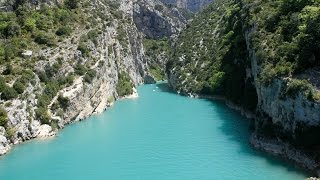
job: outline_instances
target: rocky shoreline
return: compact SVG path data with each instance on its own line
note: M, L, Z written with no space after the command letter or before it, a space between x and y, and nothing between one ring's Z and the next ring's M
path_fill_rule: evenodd
M279 139L273 139L262 136L260 136L256 133L253 133L250 138L250 143L254 148L265 152L274 156L282 158L287 160L291 162L309 172L313 175L315 175L319 177L320 173L319 164L315 159L309 156L302 150L298 149L295 147Z
M38 131L34 133L32 137L29 139L27 140L36 139L46 139L51 138L57 135L60 129L54 129L50 126L46 124L42 124L44 125L39 126ZM17 141L13 143L9 143L9 142L5 137L5 131L3 127L1 127L0 130L0 156L4 155L10 152L11 148L15 145L17 145L22 143L25 141ZM90 114L87 115L87 118L94 114L99 114L105 111L109 107L113 106L114 104L114 102L110 102L112 103L108 103L107 106L99 109L96 108L96 110ZM120 97L116 100L127 99L134 99L139 97L138 93L136 89L137 88L133 88L133 92L131 95L123 96L125 97ZM71 124L77 122L79 122L77 121L73 121L67 124ZM78 120L81 121L87 119L85 118ZM64 127L60 128L63 129L63 128Z

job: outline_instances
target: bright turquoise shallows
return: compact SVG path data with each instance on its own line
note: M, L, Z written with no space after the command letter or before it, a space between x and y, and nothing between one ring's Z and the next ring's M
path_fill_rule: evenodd
M249 122L237 113L229 109L221 102L187 98L165 91L165 84L147 85L139 87L139 98L117 101L114 106L101 115L94 116L85 121L71 125L60 132L57 137L49 140L36 140L16 146L8 155L0 158L0 180L99 180L164 180L168 179L177 180L205 180L234 179L285 180L304 179L305 175L295 168L256 151L250 148L248 142L249 134L248 130Z

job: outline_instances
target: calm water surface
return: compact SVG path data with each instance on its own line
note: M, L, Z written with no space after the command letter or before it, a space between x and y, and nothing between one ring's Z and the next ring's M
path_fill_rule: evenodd
M267 180L288 180L303 179L307 176L300 171L282 162L251 149L248 143L249 133L248 128L249 124L248 120L242 117L237 113L227 108L223 103L182 97L166 91L165 84L140 86L138 90L141 97L133 100L123 100L116 102L114 107L110 108L104 114L94 116L85 121L68 126L58 134L58 136L49 140L34 140L15 147L8 155L0 158L0 180L38 180L43 179L50 180L63 179L92 180L96 179L121 180L133 179L154 180L172 179L177 180L238 179L248 180L252 179Z

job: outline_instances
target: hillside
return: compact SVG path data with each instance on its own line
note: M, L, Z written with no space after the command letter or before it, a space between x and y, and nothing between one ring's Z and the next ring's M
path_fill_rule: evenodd
M10 1L2 3L4 12L0 12L0 110L0 155L4 154L14 145L33 138L51 136L67 124L84 119L94 113L100 113L113 103L117 99L135 94L135 86L145 82L155 82L154 78L163 71L158 69L163 66L165 62L153 61L148 55L149 49L144 47L146 40L153 42L153 38L162 38L174 36L184 28L186 20L177 9L167 7L159 1L145 1L141 0L131 1L126 0L116 1L111 0L87 1L67 0L69 1L48 1L44 3L36 1ZM152 19L167 25L162 27L163 34L157 33L158 24L147 24L139 20L146 19L152 13Z
M292 160L308 169L317 171L319 154L318 149L320 133L320 95L319 90L320 30L320 1L283 0L279 1L227 0L217 0L197 16L178 37L171 59L167 64L167 72L170 84L178 93L194 96L223 96L228 101L240 107L243 111L252 112L255 116L254 133L250 141L255 147L286 158Z

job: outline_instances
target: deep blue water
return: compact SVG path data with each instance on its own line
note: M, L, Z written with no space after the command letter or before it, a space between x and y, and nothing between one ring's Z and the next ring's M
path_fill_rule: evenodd
M68 126L58 134L58 136L49 140L34 140L17 146L7 155L0 158L0 180L7 180L74 179L78 180L85 179L93 179L123 180L130 179L157 180L171 179L178 180L236 179L251 180L249 179L269 180L277 179L286 180L305 179L305 174L289 165L252 149L248 143L249 133L249 121L225 106L222 102L188 98L180 96L166 91L165 83L158 85L145 85L138 88L140 97L136 99L118 101L103 114L90 117L85 121Z

